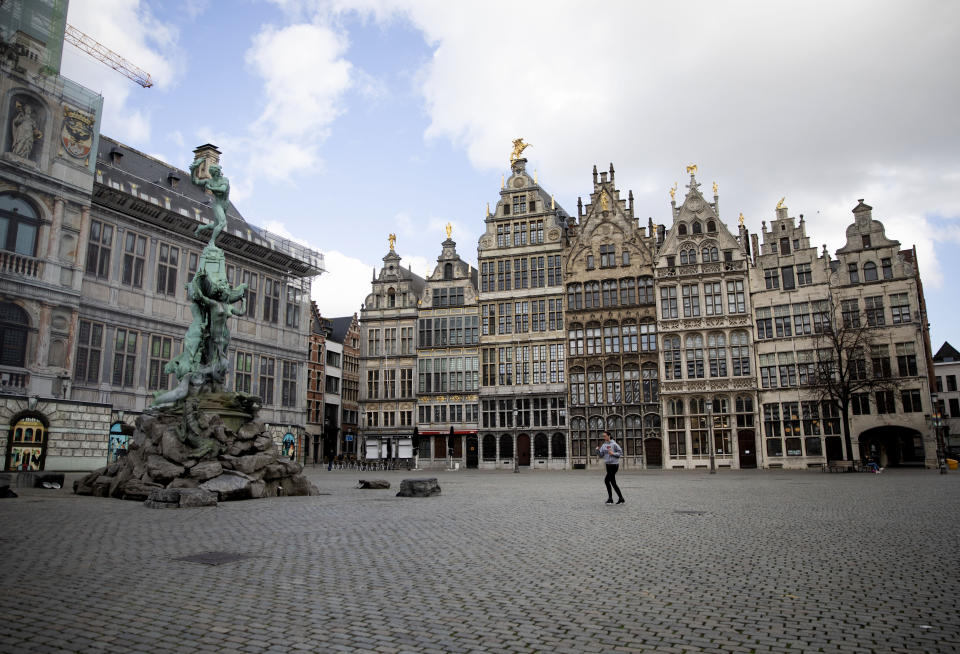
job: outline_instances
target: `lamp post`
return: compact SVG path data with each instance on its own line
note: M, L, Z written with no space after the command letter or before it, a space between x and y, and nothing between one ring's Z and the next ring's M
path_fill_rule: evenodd
M710 452L709 451L710 469L710 474L716 474L715 454L714 435L713 412L713 403L712 399L708 401L707 409L708 425L708 433Z
M947 474L947 469L944 443L942 426L943 420L938 395L934 392L931 396L933 404L933 411L932 415L936 441L938 467L940 474Z

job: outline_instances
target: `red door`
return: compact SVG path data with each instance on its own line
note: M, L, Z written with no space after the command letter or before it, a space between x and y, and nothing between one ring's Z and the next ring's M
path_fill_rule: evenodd
M517 438L517 457L518 465L523 466L529 466L531 459L531 444L529 434L519 434Z

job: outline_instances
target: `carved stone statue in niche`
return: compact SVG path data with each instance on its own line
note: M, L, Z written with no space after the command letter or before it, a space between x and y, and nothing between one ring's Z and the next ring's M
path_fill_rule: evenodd
M31 158L35 143L39 142L44 136L40 129L41 123L40 118L32 105L25 100L14 100L15 114L11 123L11 146L10 150L14 155L27 159Z

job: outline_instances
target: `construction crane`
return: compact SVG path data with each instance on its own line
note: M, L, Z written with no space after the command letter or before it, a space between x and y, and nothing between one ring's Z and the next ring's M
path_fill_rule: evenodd
M153 84L150 74L134 65L118 54L111 50L80 30L69 24L65 28L64 40L90 55L145 88L150 88Z

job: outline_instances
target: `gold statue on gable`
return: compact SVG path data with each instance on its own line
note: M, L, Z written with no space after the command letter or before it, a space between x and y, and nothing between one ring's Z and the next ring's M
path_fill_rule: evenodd
M513 140L513 150L510 159L510 163L512 164L522 158L522 153L526 148L532 145L528 143L524 143L522 137L517 139Z
M605 191L601 191L600 199L601 203L601 208L605 211L609 209L607 194Z
M394 233L390 233L388 236L390 251L394 251L395 246L396 236Z
M712 188L714 195L717 195L718 191L718 186L716 182L714 181L712 185Z
M452 231L452 226L450 222L448 222L445 227L447 238L448 239L452 238L451 237Z
M686 172L692 175L693 174L697 172L698 168L696 164L693 164L686 166Z
M785 201L785 197L782 197L778 203L777 202L776 209L778 210L782 209Z
M678 186L677 182L676 181L672 188L669 189L669 192L672 202L675 198L675 194L677 190Z
M738 222L741 227L744 225L744 217L742 211L739 215Z

